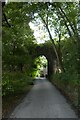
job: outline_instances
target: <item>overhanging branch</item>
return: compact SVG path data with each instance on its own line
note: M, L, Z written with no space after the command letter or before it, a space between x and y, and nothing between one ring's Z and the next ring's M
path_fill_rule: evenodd
M6 16L4 12L3 14L4 18L9 28L10 26L11 28L11 26L8 21Z
M62 13L65 17L67 21L68 21L71 28L74 33L75 33L75 30L72 24L67 16L60 6L59 7Z

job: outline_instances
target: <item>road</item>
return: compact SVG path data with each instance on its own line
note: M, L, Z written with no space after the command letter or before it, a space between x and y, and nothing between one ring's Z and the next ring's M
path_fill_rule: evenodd
M47 80L44 78L42 79L38 79L36 80L34 85L30 92L26 96L19 105L15 108L10 117L11 118L77 118L77 117L71 107L67 102L63 95Z

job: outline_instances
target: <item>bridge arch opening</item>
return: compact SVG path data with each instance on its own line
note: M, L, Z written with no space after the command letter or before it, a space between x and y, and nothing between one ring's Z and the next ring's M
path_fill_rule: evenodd
M39 55L41 56L36 57L35 62L35 64L37 68L36 77L47 77L48 73L48 62L47 58L43 55Z

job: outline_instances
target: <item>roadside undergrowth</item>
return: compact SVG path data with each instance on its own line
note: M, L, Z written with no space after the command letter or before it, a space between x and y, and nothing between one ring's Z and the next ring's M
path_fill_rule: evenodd
M12 111L21 101L25 96L30 91L33 86L33 84L34 80L26 75L25 73L16 72L14 73L7 72L6 74L6 71L3 75L2 88L2 117L4 118L8 118L8 117Z

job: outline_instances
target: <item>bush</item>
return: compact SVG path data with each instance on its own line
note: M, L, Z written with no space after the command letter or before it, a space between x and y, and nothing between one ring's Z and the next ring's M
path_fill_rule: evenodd
M19 93L24 92L24 90L28 87L26 86L33 85L33 79L27 76L26 73L22 73L18 72L14 73L16 72L11 73L13 72L9 73L11 72L7 72L3 73L2 89L2 95L5 96L11 94Z
M69 95L70 100L72 101L75 106L77 106L79 101L78 100L78 81L79 81L78 77L76 73L72 74L68 73L70 72L67 72L63 73L58 73L54 74L52 78L52 82L60 89L62 90L60 91L63 91L68 97Z

